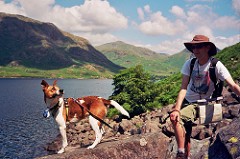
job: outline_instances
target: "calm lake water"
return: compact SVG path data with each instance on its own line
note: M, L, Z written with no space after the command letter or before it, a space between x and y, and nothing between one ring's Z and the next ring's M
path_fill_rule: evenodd
M17 158L21 159L38 157L40 156L44 156L48 154L44 149L44 147L48 141L52 141L56 136L59 132L57 127L52 117L46 119L42 117L43 111L47 108L43 100L43 95L42 88L40 84L43 79L0 79L0 149L0 158ZM57 84L60 88L64 89L64 97L71 97L75 98L92 95L97 95L102 97L107 98L111 95L114 87L112 84L112 80L108 79L87 79L83 80L75 79L59 79ZM46 79L47 82L52 85L54 81L53 79Z

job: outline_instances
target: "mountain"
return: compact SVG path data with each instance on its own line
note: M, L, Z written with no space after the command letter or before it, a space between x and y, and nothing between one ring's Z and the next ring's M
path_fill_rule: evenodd
M109 43L96 47L99 50L105 54L110 54L108 55L115 54L117 60L117 57L136 56L141 57L149 59L160 58L166 57L168 55L166 54L157 53L149 49L141 47L137 47L123 42L121 41L116 41L118 42Z
M163 76L173 74L171 73L179 72L186 59L190 57L191 54L186 50L184 50L174 55L170 56L166 55L168 54L157 53L148 49L127 44L123 42L119 41L115 42L106 44L96 47L100 52L101 52L108 57L107 58L114 62L116 64L127 68L132 67L139 64L143 65L144 69L155 75L159 76Z
M72 35L72 34L62 31L51 23L45 23L19 15L0 13L0 67L0 76L9 76L6 72L7 67L23 67L22 71L27 68L34 72L38 71L39 75L44 73L38 70L49 71L58 70L55 74L59 71L70 75L74 73L77 75L72 78L83 78L84 74L89 76L93 75L96 78L102 77L108 74L111 75L124 68L113 63L104 55L93 47L86 39ZM86 70L81 72L76 69ZM20 74L15 76L21 76Z
M181 69L186 60L190 58L192 55L193 54L186 49L185 49L180 52L167 57L167 60L164 60L164 64L165 63L169 65L173 68L175 68L179 72Z

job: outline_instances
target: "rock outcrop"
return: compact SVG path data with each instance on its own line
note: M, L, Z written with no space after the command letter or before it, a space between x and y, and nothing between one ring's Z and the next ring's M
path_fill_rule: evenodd
M177 147L171 124L168 120L169 115L174 106L173 104L159 109L136 116L129 120L125 119L118 121L118 117L114 120L104 120L114 128L112 129L105 127L105 131L104 138L101 143L97 145L97 147L91 150L85 149L88 145L92 144L95 139L94 133L88 123L88 119L85 119L78 123L74 124L72 123L68 125L67 132L69 145L67 148L65 153L61 154L53 154L41 158L70 158L74 159L80 158L99 159L112 158L110 159L127 158L157 158L161 159L168 158L175 158ZM236 158L240 159L240 107L239 100L233 93L229 92L227 88L224 88L223 112L224 120L218 123L212 123L208 125L197 125L193 127L191 142L192 143L191 152L191 158L198 159L208 158L221 159ZM51 142L45 147L47 151L54 152L60 148L60 136L55 141Z

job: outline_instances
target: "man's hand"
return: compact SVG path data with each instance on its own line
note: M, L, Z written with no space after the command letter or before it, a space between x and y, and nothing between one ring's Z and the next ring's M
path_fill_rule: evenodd
M173 125L174 124L175 125L178 121L179 123L180 117L180 111L176 110L172 110L174 111L170 114L170 119Z

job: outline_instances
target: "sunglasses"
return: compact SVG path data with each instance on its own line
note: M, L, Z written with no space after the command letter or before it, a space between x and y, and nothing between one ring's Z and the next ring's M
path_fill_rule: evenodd
M200 49L205 46L207 45L203 44L198 44L196 45L192 45L191 47L192 51L194 49Z

